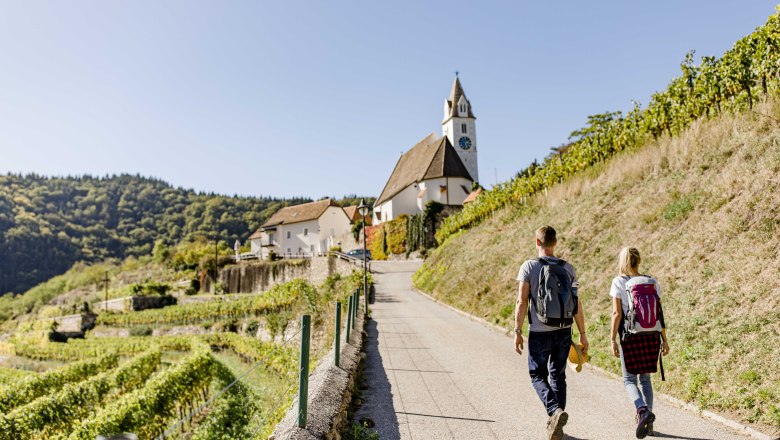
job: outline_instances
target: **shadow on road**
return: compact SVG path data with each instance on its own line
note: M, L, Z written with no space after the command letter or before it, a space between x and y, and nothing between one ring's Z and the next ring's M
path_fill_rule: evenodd
M677 439L692 440L711 440L713 439L705 438L704 438L682 437L671 434L667 434L661 433L657 431L654 431L654 435L650 437L661 438Z
M368 387L363 393L365 402L361 409L357 411L356 418L368 417L374 421L376 430L381 439L400 439L399 424L393 402L391 386L383 365L383 361L378 348L379 333L376 320L369 320L366 327L367 334L365 350L366 356L364 367L364 382Z

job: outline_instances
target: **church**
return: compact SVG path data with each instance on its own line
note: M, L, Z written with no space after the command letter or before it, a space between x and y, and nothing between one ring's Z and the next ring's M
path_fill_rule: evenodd
M373 224L379 224L396 218L403 214L414 215L421 213L431 200L453 208L461 207L471 192L472 184L478 181L477 143L475 123L476 119L456 73L449 99L445 99L441 138L435 132L428 135L400 157L374 206Z

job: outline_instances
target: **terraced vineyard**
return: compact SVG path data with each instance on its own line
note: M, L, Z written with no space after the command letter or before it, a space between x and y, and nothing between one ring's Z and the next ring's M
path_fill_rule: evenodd
M0 439L93 439L102 434L133 432L141 439L167 438L220 439L267 438L292 401L297 380L299 338L293 324L282 342L262 341L251 333L220 332L166 336L96 337L88 333L86 339L70 339L67 343L50 342L43 331L19 332L4 342L0 350L6 357L33 362L63 361L65 366L40 373L0 367ZM100 315L101 325L117 327L144 324L171 324L243 319L262 319L269 313L285 313L291 317L306 313L312 314L314 323L330 322L331 301L345 296L355 285L353 278L343 278L317 288L300 280L281 285L262 295L230 301L203 302L148 311ZM321 335L321 342L313 341L314 355L327 349L328 331L316 328L314 332ZM262 369L262 383L253 383L249 373Z

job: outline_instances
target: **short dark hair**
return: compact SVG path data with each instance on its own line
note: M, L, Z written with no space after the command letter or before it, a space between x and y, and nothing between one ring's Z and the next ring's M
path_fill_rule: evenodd
M548 225L549 226L543 226L537 229L535 235L536 239L540 242L542 246L547 247L551 247L556 245L557 241L556 231L553 227Z

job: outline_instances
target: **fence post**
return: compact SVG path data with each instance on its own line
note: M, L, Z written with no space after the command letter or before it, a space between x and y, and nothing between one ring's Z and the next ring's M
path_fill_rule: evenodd
M299 406L297 426L301 428L305 428L307 421L308 380L309 376L309 361L310 339L310 315L303 315L301 321L302 330L301 337L300 373L299 376Z
M354 299L351 295L348 300L348 312L346 325L345 338L345 342L349 344L349 338L352 327L353 315Z
M353 303L354 307L353 313L354 313L352 324L352 329L356 328L356 322L358 314L358 312L360 308L359 303L360 305L360 294L358 289L356 289L353 293L354 299Z
M336 303L335 326L334 356L334 363L336 367L340 367L340 342L341 320L341 302L337 301Z

